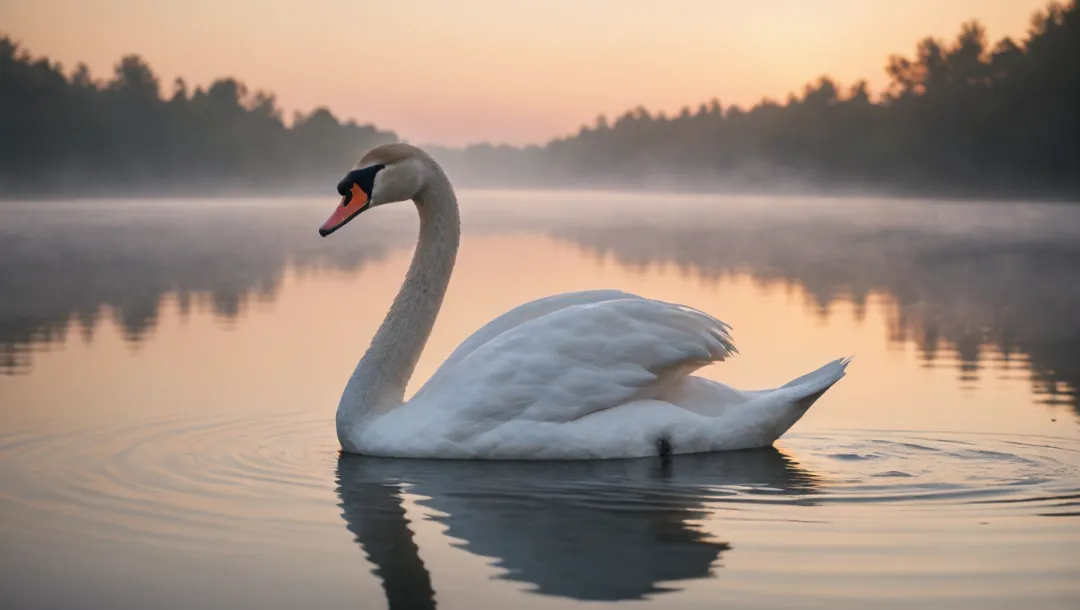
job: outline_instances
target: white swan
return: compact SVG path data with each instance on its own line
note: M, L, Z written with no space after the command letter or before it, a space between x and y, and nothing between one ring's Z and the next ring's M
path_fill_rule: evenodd
M343 451L378 456L461 459L583 459L620 458L754 448L770 445L805 413L809 406L844 375L849 359L839 359L771 391L741 391L689 373L736 352L725 323L694 309L613 290L587 291L557 295L526 303L498 317L464 341L410 400L404 401L405 389L432 329L451 276L460 237L458 204L451 184L438 164L419 148L399 143L379 146L368 152L337 186L343 201L318 231L325 237L368 208L413 199L420 217L419 242L403 284L386 317L346 385L336 414L337 436Z

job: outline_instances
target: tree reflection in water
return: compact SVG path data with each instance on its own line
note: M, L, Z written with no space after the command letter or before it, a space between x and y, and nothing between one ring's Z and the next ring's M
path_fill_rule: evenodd
M805 287L821 316L835 303L850 300L860 317L870 295L884 295L890 303L888 337L893 343L915 342L928 365L943 363L940 347L948 344L961 381L974 380L992 357L1006 361L995 366L1027 365L1041 401L1080 409L1080 316L1080 210L1063 205L988 204L859 199L729 198L714 199L651 195L640 206L621 196L540 193L543 205L527 205L500 194L495 206L472 206L466 228L470 232L530 231L544 233L634 270L668 262L711 281L732 273L747 273L763 284L781 283ZM183 313L195 298L206 294L216 315L234 319L252 299L273 299L288 266L300 272L327 267L356 271L396 247L411 248L415 238L415 215L405 207L370 216L363 240L321 240L313 230L325 209L278 200L5 204L0 217L0 372L17 373L28 368L30 347L62 338L74 320L90 338L104 311L111 311L130 341L138 341L155 327L163 296L174 295Z

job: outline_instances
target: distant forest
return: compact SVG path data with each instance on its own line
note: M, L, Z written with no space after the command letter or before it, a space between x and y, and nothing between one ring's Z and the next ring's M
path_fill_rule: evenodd
M887 59L888 88L875 97L864 80L846 88L824 76L782 102L765 99L747 110L715 100L670 116L638 107L612 120L601 116L575 134L539 146L517 147L482 144L459 149L428 147L460 185L475 186L606 187L744 191L870 191L909 195L1080 199L1080 29L1076 0L1052 4L1033 15L1025 40L1003 39L991 46L979 22L966 22L952 43L928 37L917 44L914 57L894 56ZM95 79L83 63L69 71L45 58L36 58L6 35L0 42L0 197L63 194L155 193L164 194L305 192L331 191L342 173L370 146L399 139L395 133L350 121L342 123L326 107L295 116L287 123L272 93L253 91L234 78L218 79L204 89L176 79L167 95L152 70L137 54L122 57L109 80Z

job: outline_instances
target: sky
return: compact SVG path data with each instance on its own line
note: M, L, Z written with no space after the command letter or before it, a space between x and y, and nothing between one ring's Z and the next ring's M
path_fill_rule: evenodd
M110 76L117 60L126 53L139 53L157 73L167 94L177 76L193 87L223 76L235 76L250 88L275 92L287 115L325 105L340 118L375 124L417 144L459 145L481 141L516 144L539 143L574 132L600 114L612 117L637 106L673 114L716 97L726 104L749 106L764 97L780 100L825 73L847 85L864 77L877 92L888 82L883 68L890 53L912 55L917 41L927 35L953 39L964 21L974 18L986 25L991 42L1007 35L1023 39L1032 13L1047 4L1045 0L163 0L0 0L0 32L11 36L36 56L45 55L71 69L82 60L98 78Z

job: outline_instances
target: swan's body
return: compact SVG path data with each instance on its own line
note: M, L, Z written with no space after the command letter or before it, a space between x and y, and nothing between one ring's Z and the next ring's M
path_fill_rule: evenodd
M553 296L523 304L490 322L461 344L410 401L404 402L404 390L432 328L451 276L460 236L458 208L452 187L438 165L420 150L402 143L373 148L339 186L344 201L320 230L325 236L371 206L408 199L415 201L420 217L420 241L405 280L386 318L346 386L337 411L337 435L344 451L381 456L466 459L597 459L728 450L768 446L791 427L822 394L844 375L848 359L837 360L776 389L744 392L690 373L736 353L726 324L700 311L613 290L586 291Z

